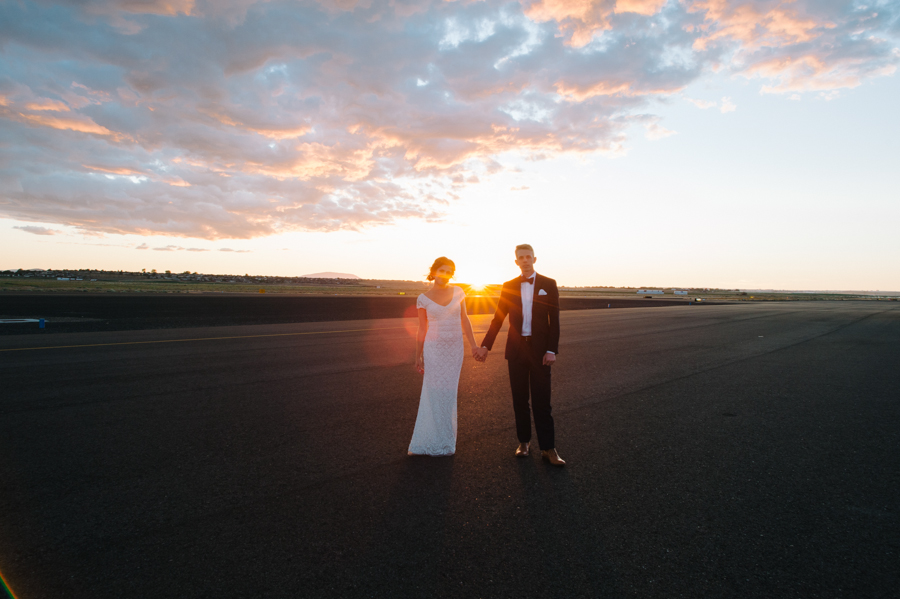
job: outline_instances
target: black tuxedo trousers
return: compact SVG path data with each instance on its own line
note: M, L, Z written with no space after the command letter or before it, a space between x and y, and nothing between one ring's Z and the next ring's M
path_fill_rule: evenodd
M531 419L532 413L540 450L555 449L554 421L551 412L551 367L543 365L544 350L533 348L532 337L523 337L517 354L508 358L508 365L518 441L522 443L529 443L532 434ZM531 401L531 410L529 410L529 394Z

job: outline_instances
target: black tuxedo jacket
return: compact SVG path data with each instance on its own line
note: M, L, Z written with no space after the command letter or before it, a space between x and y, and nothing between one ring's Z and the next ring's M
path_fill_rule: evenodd
M560 333L559 316L559 294L556 281L536 273L532 309L532 351L541 355L549 351L557 353ZM505 353L506 360L518 356L523 342L522 337L523 312L521 294L521 284L518 277L503 284L499 303L489 329L482 342L482 346L491 349L507 315L511 318ZM545 291L547 295L540 295L541 290Z

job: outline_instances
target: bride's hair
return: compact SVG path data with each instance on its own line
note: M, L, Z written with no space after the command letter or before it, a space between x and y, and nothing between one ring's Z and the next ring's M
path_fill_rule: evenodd
M443 256L436 259L430 269L430 271L427 277L427 281L433 281L435 278L435 274L438 269L445 265L450 267L453 273L455 273L455 263L448 258Z

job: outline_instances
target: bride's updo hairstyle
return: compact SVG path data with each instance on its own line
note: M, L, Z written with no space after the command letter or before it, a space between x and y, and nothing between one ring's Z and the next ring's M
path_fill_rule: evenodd
M427 281L433 281L435 278L435 274L437 270L443 266L449 266L453 273L455 273L455 263L448 258L443 256L436 259L430 269L429 275L427 277Z

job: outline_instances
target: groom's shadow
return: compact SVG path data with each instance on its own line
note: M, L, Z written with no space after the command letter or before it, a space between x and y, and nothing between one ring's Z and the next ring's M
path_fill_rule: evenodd
M534 565L542 570L541 576L545 581L565 580L567 588L589 589L591 597L622 596L617 577L617 572L609 547L612 540L601 536L600 515L595 513L585 500L585 494L598 492L594 483L587 488L579 483L575 470L577 466L571 464L563 468L553 466L540 458L539 452L533 447L531 457L518 460L518 470L521 499L524 515L522 525L533 539L541 558Z

